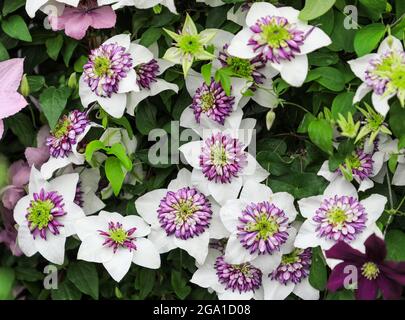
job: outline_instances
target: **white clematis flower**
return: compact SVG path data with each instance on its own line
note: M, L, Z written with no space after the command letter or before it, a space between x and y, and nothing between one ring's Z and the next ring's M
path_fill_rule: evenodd
M161 5L165 6L173 13L177 13L175 5L174 0L113 0L110 2L115 2L115 4L111 7L114 9L118 9L127 6L135 6L136 8L143 9L147 9L155 7L153 6Z
M58 265L62 265L64 260L65 246L66 238L77 233L74 224L78 219L85 217L83 210L74 202L79 175L76 173L60 176L48 182L33 165L31 169L30 179L28 189L28 195L19 200L14 209L14 218L18 226L18 234L17 238L18 246L25 255L30 257L38 252L47 260Z
M137 75L134 69L134 65L137 61L136 45L130 41L130 35L126 34L122 34L113 37L102 44L99 48L92 50L88 61L84 66L84 71L79 82L79 93L83 106L87 108L91 103L96 102L109 114L113 117L118 118L122 117L126 109L128 101L127 97L129 92L139 92L140 89L137 83Z
M160 189L152 191L138 198L135 202L135 206L138 212L147 222L151 224L152 230L148 238L155 244L161 254L172 250L176 248L180 248L188 252L189 255L195 258L198 263L203 264L208 254L209 239L220 239L226 237L228 233L222 224L219 215L219 206L212 198L207 196L196 188L192 187L191 174L187 169L183 169L178 172L178 177L170 183L167 189Z
M265 185L253 181L249 181L243 186L239 199L231 200L227 201L222 207L220 213L221 219L230 234L226 247L224 258L225 262L232 264L241 264L247 262L258 268L265 274L269 274L281 263L282 255L290 253L293 249L293 244L297 230L291 224L296 218L297 212L294 206L294 200L293 196L285 192L273 193L271 189Z
M161 264L160 256L156 248L151 241L145 238L150 232L150 227L141 217L133 215L123 216L114 212L101 211L98 216L91 216L78 220L76 223L77 234L82 242L79 249L77 259L98 263L102 263L108 272L115 281L120 282L129 270L132 263L151 269L158 269Z
M377 53L368 54L354 60L348 62L355 75L364 82L357 90L353 103L359 102L370 92L372 92L372 102L374 107L381 115L386 116L389 110L389 100L395 96L397 96L403 107L405 103L405 82L404 78L405 68L405 52L401 41L393 36L389 36L380 44Z
M298 233L294 245L299 248L315 247L320 246L324 251L329 249L338 241L345 241L350 244L353 248L362 249L365 241L373 232L382 237L381 232L377 226L376 222L384 211L387 201L386 197L378 194L374 194L363 200L359 200L357 192L353 185L342 177L331 182L322 195L305 198L298 201L301 214L306 219ZM328 265L333 263L327 259Z
M321 48L331 44L331 39L319 28L309 25L305 22L299 19L299 11L291 7L285 7L277 8L272 4L263 2L259 2L252 5L246 17L246 25L233 39L227 51L233 56L246 59L252 59L260 55L275 69L279 71L283 79L292 86L299 87L304 83L308 72L308 61L307 54Z
M26 2L25 7L26 11L31 18L35 17L37 11L43 9L47 6L53 6L54 9L63 11L64 5L68 5L70 6L77 7L80 1L81 0L26 0ZM56 12L53 13L56 15Z
M134 115L134 111L140 102L148 97L157 95L162 92L167 90L171 90L177 93L179 89L177 85L168 82L157 77L161 75L169 68L175 64L165 60L157 58L159 56L157 43L148 48L133 42L131 45L132 51L135 57L133 64L137 74L137 81L140 91L136 92L131 92L128 97L127 111L130 115Z
M266 170L261 167L253 156L247 152L247 148L251 142L256 120L252 119L243 119L239 130L226 128L222 131L216 130L203 130L202 140L191 142L183 145L179 148L188 163L193 167L192 178L192 183L195 185L207 195L212 195L216 201L222 205L228 200L236 199L243 185L249 181L261 182L267 178L269 174Z

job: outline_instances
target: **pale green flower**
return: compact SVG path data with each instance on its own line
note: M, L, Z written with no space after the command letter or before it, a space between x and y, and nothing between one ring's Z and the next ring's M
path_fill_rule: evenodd
M180 34L171 31L164 28L165 32L176 42L174 47L169 48L166 52L163 58L173 63L182 65L184 76L186 77L194 61L203 60L211 60L216 57L205 49L206 47L216 34L216 30L212 29L206 29L199 33L191 17L187 13L187 16L182 30Z

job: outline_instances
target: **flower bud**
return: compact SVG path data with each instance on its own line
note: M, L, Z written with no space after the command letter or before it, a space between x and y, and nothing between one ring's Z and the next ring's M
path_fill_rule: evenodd
M28 97L30 94L30 88L26 74L24 74L21 81L20 91L21 93L24 97Z
M266 124L267 130L270 130L273 125L276 118L276 115L274 111L272 110L271 110L267 113L266 118Z
M77 79L76 74L75 72L71 74L68 80L68 87L72 89L78 88L77 87Z

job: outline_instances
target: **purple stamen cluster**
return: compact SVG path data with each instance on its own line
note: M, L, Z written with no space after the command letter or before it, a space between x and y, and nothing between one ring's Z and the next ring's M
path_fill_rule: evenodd
M137 74L137 82L140 87L144 89L150 89L150 87L152 83L157 81L157 75L159 74L160 68L157 61L153 58L150 62L138 65L136 68Z
M349 162L351 166L352 174L357 177L362 181L372 176L373 172L373 167L374 161L372 158L372 154L367 153L365 152L361 149L357 149L349 160ZM347 166L344 162L343 166L346 168ZM342 174L342 172L338 169L340 174Z
M224 285L226 290L238 291L240 293L255 291L261 287L262 281L262 273L259 268L255 268L251 263L245 263L238 265L234 265L226 263L223 256L219 256L216 260L215 265L216 273L218 277L219 282Z
M304 279L309 276L312 259L312 253L310 248L305 249L295 249L291 254L283 255L281 264L268 276L273 280L276 280L285 285L292 282L292 283L297 284L301 282Z
M208 229L212 216L211 204L205 195L198 191L196 188L185 187L175 192L169 190L166 195L161 201L157 212L161 227L165 230L168 236L174 235L177 238L184 240L198 236L202 234Z
M83 133L88 125L90 124L90 120L88 119L87 114L78 110L74 110L67 115L64 115L59 121L55 128L51 133L51 136L47 138L46 145L49 146L50 155L55 158L61 158L66 157L72 152L72 148L78 143L77 139L79 135Z
M105 246L113 248L114 254L120 248L125 248L130 250L128 251L137 250L136 243L135 245L136 238L131 235L138 229L135 227L128 230L124 230L122 224L118 222L115 223L111 221L108 225L108 231L98 230L99 234L100 235L106 238L103 244Z
M48 231L55 235L61 234L59 230L64 225L57 220L67 214L64 209L63 197L56 192L46 192L42 187L39 193L33 193L33 197L27 210L26 218L28 222L28 226L34 239L35 239L38 234L42 239L46 240Z
M204 82L197 90L193 98L193 101L191 107L194 111L195 118L197 123L200 123L200 119L202 112L209 118L222 125L224 125L226 119L232 112L235 101L235 96L228 96L220 83L215 81L211 78L211 83L208 85Z
M251 30L254 34L249 40L248 44L252 46L255 52L262 55L266 60L275 63L279 63L283 60L291 61L295 56L296 54L301 52L300 48L304 43L306 36L303 31L296 29L294 25L289 23L288 19L284 17L274 16L266 16L257 20L256 24L250 27Z
M223 184L230 183L232 179L239 176L243 169L247 164L247 155L243 148L245 147L238 139L230 137L230 135L218 132L205 140L201 149L200 160L200 166L205 177L210 181Z
M287 231L289 227L289 222L285 212L268 201L264 201L256 204L252 203L243 210L239 219L239 223L237 227L237 235L242 245L252 254L258 252L258 254L271 254L275 251L280 249L281 245L287 241L289 235Z
M127 53L125 48L116 43L102 44L99 48L92 50L88 61L84 66L84 80L95 94L101 97L111 97L113 93L117 93L119 88L119 82L127 76L133 65L131 55Z
M350 242L355 239L358 234L362 232L366 228L367 214L363 205L355 198L351 196L338 196L337 195L323 201L320 208L317 210L313 219L317 224L316 229L319 237L323 237L329 240Z

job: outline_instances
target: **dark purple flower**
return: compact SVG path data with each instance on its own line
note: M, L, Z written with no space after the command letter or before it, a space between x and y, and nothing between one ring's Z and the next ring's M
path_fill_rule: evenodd
M359 177L357 178L362 181L372 176L373 174L373 169L374 161L372 158L372 154L364 152L364 150L360 148L353 152L353 153L347 160L349 164L352 171L353 176ZM338 169L339 174L342 174L341 170ZM348 167L344 162L343 167Z
M157 81L157 76L160 72L160 68L158 62L154 59L153 59L147 63L143 63L139 65L136 66L137 80L138 85L143 89L149 89L150 91L150 87L152 83Z
M345 267L356 267L358 277L357 281L356 298L360 300L373 300L377 298L378 290L381 290L384 299L399 299L402 292L402 288L405 284L405 262L401 262L385 261L387 252L384 240L373 234L365 242L365 254L353 248L344 241L340 241L325 253L327 258L332 259L337 259L343 261L334 268L329 278L327 286L330 291L334 292L344 287L345 281L350 274Z

